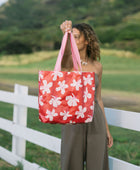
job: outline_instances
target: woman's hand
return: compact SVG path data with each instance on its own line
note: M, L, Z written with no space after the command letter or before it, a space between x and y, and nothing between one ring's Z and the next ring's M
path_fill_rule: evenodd
M110 149L112 147L113 143L113 137L111 135L109 130L107 130L107 138L108 142L107 145Z
M61 31L62 29L62 31L64 35L66 31L67 32L70 33L72 30L72 21L65 20L60 26Z

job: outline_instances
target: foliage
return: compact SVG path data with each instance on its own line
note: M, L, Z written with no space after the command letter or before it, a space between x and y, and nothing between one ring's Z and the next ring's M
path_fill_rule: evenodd
M19 41L20 40L16 40L14 41L8 42L5 47L4 50L4 52L5 50L7 54L18 54L27 53L31 53L32 51L31 47L27 44L29 43L25 43L25 44Z
M103 89L109 90L113 90L126 91L138 93L140 92L140 81L139 77L140 71L139 67L140 63L140 59L135 53L131 53L128 51L107 50L101 49L101 62L103 65L103 72L104 74L102 84ZM0 63L0 82L13 84L14 83L24 84L33 87L38 87L38 70L53 70L55 65L58 53L58 52L53 51L51 52L37 52L32 54L24 55L18 55L19 57L19 62L15 61L15 57L11 57L11 59L7 56L3 57L3 63L4 64ZM133 83L136 82L138 83Z
M140 39L140 25L136 24L129 24L128 26L128 24L124 26L121 30L121 31L118 35L116 39L119 40L129 40Z
M12 44L17 43L17 38L19 43L19 44L23 44L22 46L24 50L19 50L25 53L29 50L23 47L26 43L30 50L31 51L35 51L49 49L59 49L62 36L60 25L65 19L72 20L73 24L83 22L90 24L96 31L102 44L109 43L110 48L119 41L126 50L129 47L132 51L139 53L137 46L131 46L129 42L133 40L134 41L140 39L140 32L139 34L140 25L136 22L129 22L130 20L137 21L137 19L127 18L127 16L134 16L139 12L140 1L134 0L135 1L125 0L118 1L116 0L85 0L87 1L81 0L64 0L55 0L51 1L43 0L37 1L39 0L9 0L9 2L1 7L0 8L0 35L2 35L2 39L0 39L1 46L0 47L0 53L7 51L7 47L10 41ZM6 53L18 53L19 51L14 50L11 46L12 50ZM124 41L127 41L127 48L125 46ZM119 48L119 44L115 46Z
M9 3L5 8L3 12L3 15L5 15L5 18L3 22L4 27L9 28L9 27L14 29L15 28L24 29L29 28L27 29L37 28L41 28L42 26L41 20L41 16L43 16L43 12L42 9L36 7L41 4L36 2L38 1L30 0L9 0Z

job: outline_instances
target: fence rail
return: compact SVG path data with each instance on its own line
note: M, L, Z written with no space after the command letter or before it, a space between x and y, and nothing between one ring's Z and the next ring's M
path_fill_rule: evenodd
M12 152L9 151L2 147L0 147L0 158L15 166L20 162L23 164L24 170L45 170L45 168L41 167L37 164L36 163L32 163L24 159L26 154L26 140L40 146L60 154L61 144L61 139L46 134L26 127L27 125L27 107L31 108L38 109L38 98L39 97L35 96L28 95L28 88L29 87L16 84L15 85L14 93L0 90L0 101L3 102L7 103L14 104L13 119L13 121L8 120L1 118L0 119L0 129L4 130L12 134L13 138L12 139ZM111 125L115 126L129 129L137 131L140 131L140 113L120 110L108 108L105 108L105 112L108 124ZM110 156L109 157L109 164L110 170L140 170L140 167Z

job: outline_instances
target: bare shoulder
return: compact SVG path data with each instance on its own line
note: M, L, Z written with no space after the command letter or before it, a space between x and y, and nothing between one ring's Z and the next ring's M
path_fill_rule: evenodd
M94 66L96 70L96 72L98 75L99 77L102 73L103 67L101 63L98 61L94 61Z

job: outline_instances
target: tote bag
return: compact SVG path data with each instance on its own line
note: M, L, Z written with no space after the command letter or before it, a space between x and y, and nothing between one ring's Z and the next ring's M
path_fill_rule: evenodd
M61 46L58 57L56 63L54 71L46 71L40 70L39 73L39 92L38 96L39 112L39 118L41 122L46 123L56 124L57 123L64 124L71 123L69 124L82 123L87 123L92 121L94 113L94 105L95 83L95 72L82 72L79 52L73 36L70 32L70 37L72 56L73 63L74 67L74 71L71 72L61 71L61 64L68 36L68 33L65 33L62 41ZM78 65L80 69L80 71L78 71L78 70Z

